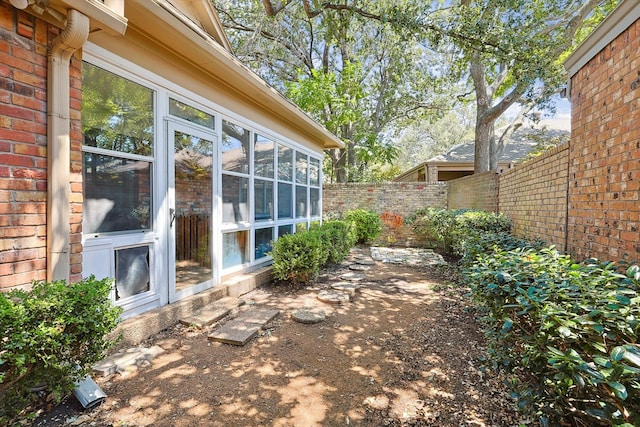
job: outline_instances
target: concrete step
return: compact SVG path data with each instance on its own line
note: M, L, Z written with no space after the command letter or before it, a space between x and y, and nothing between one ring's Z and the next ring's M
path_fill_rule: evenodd
M185 317L180 319L180 323L187 326L195 326L199 328L202 328L211 324L226 316L230 311L244 304L246 301L233 297L224 297L209 304L191 315Z
M217 330L208 336L208 340L239 346L243 346L259 332L263 326L279 315L279 311L259 308L252 308L234 319L226 323Z

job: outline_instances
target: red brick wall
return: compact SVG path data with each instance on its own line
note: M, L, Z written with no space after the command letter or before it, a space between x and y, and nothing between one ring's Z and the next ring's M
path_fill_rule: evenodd
M491 212L497 212L498 207L497 203L498 187L498 175L494 172L487 172L482 174L472 175L457 179L448 181L448 209L470 208L483 210Z
M499 176L499 194L498 199L499 211L512 219L514 226L514 234L532 239L542 239L548 244L554 244L560 251L565 251L566 230L567 184L568 144L563 144L532 160L507 171Z
M0 289L5 290L17 286L30 284L34 280L46 280L46 216L47 182L47 48L59 32L57 28L14 8L6 2L0 2ZM80 60L74 58L71 71L72 121L71 136L72 140L71 189L72 212L71 221L72 280L80 280L81 266L81 222L82 208L80 102Z
M374 244L383 245L406 246L422 246L431 243L414 234L410 226L402 225L403 219L424 207L446 208L447 198L447 183L401 182L386 182L384 183L361 183L327 184L323 185L323 217L327 218L336 217L349 210L358 209L365 209L378 213L383 220L383 231Z
M568 250L580 257L596 257L601 259L638 261L640 257L640 204L639 200L640 178L640 21L636 21L575 74L571 81L572 121L572 136L569 171L570 177Z

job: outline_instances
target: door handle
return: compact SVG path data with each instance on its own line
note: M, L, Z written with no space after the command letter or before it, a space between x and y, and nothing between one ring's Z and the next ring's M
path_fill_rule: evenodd
M175 210L176 209L170 208L170 227L173 227L173 223L174 223L176 217Z

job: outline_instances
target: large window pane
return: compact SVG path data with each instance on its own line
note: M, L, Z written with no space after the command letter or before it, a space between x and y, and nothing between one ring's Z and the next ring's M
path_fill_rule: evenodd
M254 149L254 172L256 176L268 178L273 178L274 172L274 150L275 146L274 142L258 134L255 134Z
M278 146L278 179L286 181L292 181L293 177L293 149L283 146Z
M225 233L223 235L223 268L227 268L243 264L248 260L247 254L248 242L248 231L244 231Z
M222 149L222 166L224 170L248 174L249 170L249 165L248 161L249 155L249 142L250 132L242 127L238 125L223 120Z
M84 188L83 231L86 234L102 232L128 231L150 229L151 225L150 215L151 209L151 186L152 166L150 162L125 159L85 152L83 156L83 180Z
M82 80L82 125L84 140L84 145L94 147L121 152L149 156L153 156L154 124L153 91L145 87L85 62L83 63Z
M278 235L279 237L285 235L294 233L293 232L293 225L291 224L286 224L288 225L283 225L278 227Z
M255 215L255 221L268 220L273 220L273 182L256 179L254 185Z
M319 186L320 184L320 161L319 159L311 158L310 160L309 171L310 185L315 186Z
M319 216L321 215L320 206L320 190L316 188L311 188L310 191L310 205L311 211L310 213L312 217L315 216Z
M296 183L301 184L307 184L307 166L308 162L307 160L307 156L296 152Z
M303 218L307 216L307 187L300 186L296 186L296 218Z
M280 219L293 218L293 211L292 207L293 203L292 197L293 197L292 184L278 183L278 218Z
M256 229L254 234L255 246L255 260L266 257L268 252L270 252L272 248L273 232L274 228L265 228L261 229Z
M248 178L241 177L224 174L222 176L222 190L223 212L223 222L230 223L249 221L248 190Z
M215 129L215 120L214 116L198 109L180 102L170 97L169 102L169 111L171 115L178 117L211 129Z

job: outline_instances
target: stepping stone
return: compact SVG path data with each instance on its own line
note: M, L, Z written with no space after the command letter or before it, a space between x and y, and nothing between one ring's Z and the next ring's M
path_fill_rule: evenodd
M369 258L364 258L362 259L356 259L355 262L356 264L365 265L372 266L370 265L375 265L375 261L373 259Z
M353 281L357 281L364 280L366 276L365 275L364 273L354 272L348 272L340 276L340 279L344 280Z
M232 320L207 337L211 341L215 341L238 346L243 346L256 335L262 327L262 325L254 323L247 323L236 320Z
M243 346L259 332L262 327L278 315L280 311L267 309L253 308L242 314L235 319L230 321L208 336L208 340L239 346Z
M180 323L187 326L195 326L199 328L202 328L211 324L226 316L230 311L244 304L244 301L234 297L224 297L213 302L190 316L180 319Z
M123 372L132 367L136 366L140 363L145 362L150 362L151 360L165 351L162 347L156 345L149 348L139 347L129 348L114 354L104 359L93 366L93 370L97 375L108 376L116 372Z
M246 323L264 325L272 320L279 315L279 311L275 310L260 308L253 308L239 315L235 320L240 320Z
M349 294L343 292L339 292L334 290L326 290L318 293L317 298L319 301L331 304L340 304L344 302L349 302L350 298Z
M356 284L347 282L338 282L331 285L331 288L337 291L341 291L346 292L353 294L360 289L360 286Z
M312 309L306 309L298 309L291 313L291 316L293 320L299 323L308 324L313 324L321 322L326 319L326 315L324 310Z
M366 265L358 264L353 264L349 265L349 267L350 270L359 271L366 271L370 269L370 267Z

